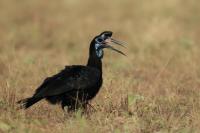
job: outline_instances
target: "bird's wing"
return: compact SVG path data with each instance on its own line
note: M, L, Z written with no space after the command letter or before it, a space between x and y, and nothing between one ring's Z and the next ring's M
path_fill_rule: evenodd
M91 87L95 85L101 77L101 74L99 70L91 67L81 66L66 66L64 70L63 70L59 73L51 77L46 78L41 85L36 91L34 95L34 97L42 97L58 95L64 93L75 90L79 89L83 89Z

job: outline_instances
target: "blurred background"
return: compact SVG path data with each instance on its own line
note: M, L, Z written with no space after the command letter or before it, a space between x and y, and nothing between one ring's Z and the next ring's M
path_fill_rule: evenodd
M26 120L31 118L37 120L42 118L49 121L49 116L54 116L54 122L61 118L62 111L45 103L35 105L39 107L20 114L12 113L16 100L32 95L35 89L45 77L50 76L63 69L65 65L78 64L84 64L87 62L89 45L93 37L105 30L109 30L114 32L113 38L127 42L127 49L119 48L126 53L129 57L124 57L110 51L105 51L104 61L104 84L101 92L95 99L93 105L101 107L101 111L94 115L94 120L85 120L87 124L82 130L88 132L93 122L99 125L93 127L94 131L115 131L115 128L119 128L119 131L142 132L167 131L171 132L176 131L185 132L198 131L200 119L200 96L199 92L200 82L200 61L199 63L200 51L199 39L200 31L200 3L196 0L167 0L163 1L157 0L117 0L113 1L101 0L39 0L0 0L0 112L5 115L0 115L0 130L5 131L11 131L11 125L16 125L13 131L23 131L31 125ZM129 108L135 115L131 117L123 116L119 116L115 114L108 116L108 124L100 117L112 110L118 110L122 109L120 97L122 99L127 96L133 103ZM48 126L52 124L47 122L48 129L42 127L40 121L41 129L36 128L38 124L32 124L32 131L61 131L65 127L63 123L52 129ZM78 123L69 125L70 130L76 131ZM40 115L44 113L45 109L48 110L48 116ZM98 117L101 124L95 121Z
M98 1L87 0L83 2L79 0L60 0L56 1L50 0L24 0L20 1L12 0L1 0L0 3L0 27L1 53L12 51L19 53L24 51L32 53L42 51L42 56L52 49L57 50L57 52L66 53L65 61L69 61L72 55L81 60L80 55L79 56L80 50L87 52L90 41L94 36L105 30L110 30L114 32L115 37L125 41L129 44L128 47L130 58L133 58L130 56L136 56L140 53L151 54L148 52L159 52L165 55L169 52L178 51L184 48L188 50L198 43L199 26L198 27L200 16L198 13L200 9L196 0L186 1L188 0L169 0L162 2L158 0L149 1L141 0L117 0L108 2L104 0ZM87 53L81 54L84 59L87 59ZM60 58L63 56L56 53Z

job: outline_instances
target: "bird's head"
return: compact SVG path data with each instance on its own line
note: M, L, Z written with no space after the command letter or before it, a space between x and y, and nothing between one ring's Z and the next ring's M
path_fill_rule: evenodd
M124 53L114 48L113 46L109 45L110 44L116 44L122 46L124 45L120 42L110 37L112 37L112 32L110 31L105 31L103 32L99 35L94 38L91 43L90 48L90 54L92 54L92 53L96 55L99 58L103 58L104 53L103 49L106 48L113 50L123 55L125 55Z

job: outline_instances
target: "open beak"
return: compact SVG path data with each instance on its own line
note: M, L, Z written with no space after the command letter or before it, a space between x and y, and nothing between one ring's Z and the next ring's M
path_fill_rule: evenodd
M110 45L108 44L111 43L116 44L121 46L124 47L125 47L122 42L116 40L112 38L109 38L105 40L103 45L102 45L99 47L100 49L107 48L117 52L125 56L127 55L125 54L121 51L116 49Z
M119 41L112 38L110 38L110 41L115 44L117 44L121 46L127 48L123 45L124 43Z

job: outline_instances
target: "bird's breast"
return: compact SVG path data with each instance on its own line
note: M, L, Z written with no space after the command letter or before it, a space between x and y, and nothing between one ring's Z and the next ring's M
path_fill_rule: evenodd
M88 98L87 99L89 100L95 97L96 95L99 91L102 85L103 81L101 78L98 83L97 81L96 85L95 83L93 87L87 89Z

